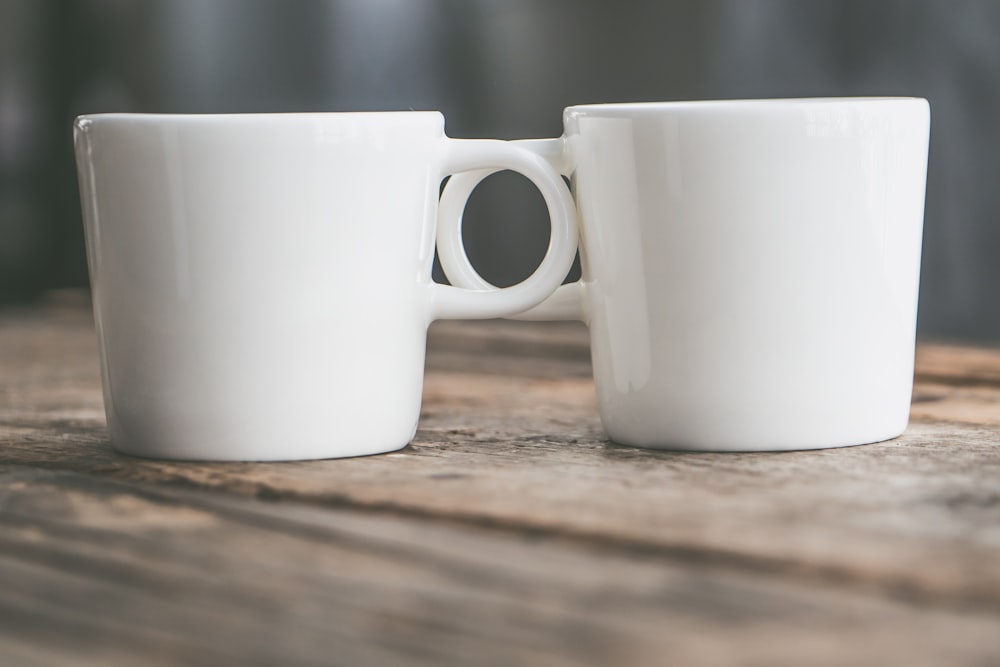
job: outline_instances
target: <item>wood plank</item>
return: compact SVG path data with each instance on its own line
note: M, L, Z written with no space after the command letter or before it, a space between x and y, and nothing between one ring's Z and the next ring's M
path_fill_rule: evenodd
M916 375L918 382L974 386L1000 387L1000 347L984 345L962 345L951 343L926 343L918 346L916 358Z
M988 384L974 381L967 383L953 381L943 384L935 382L923 381L915 386L911 411L911 420L957 423L993 429L1000 426L1000 388L993 387Z
M914 606L824 585L794 585L779 577L696 562L676 563L653 554L626 554L566 539L374 513L314 507L127 483L76 473L0 465L0 658L4 665L397 665L647 665L651 664L834 665L982 665L1000 657L996 614Z
M828 582L896 597L973 608L1000 609L1000 459L996 434L953 425L916 424L904 438L885 444L845 450L774 455L675 454L626 449L605 442L595 433L563 437L497 434L488 423L472 427L422 430L412 447L392 455L335 461L277 464L185 464L128 459L109 451L102 427L65 424L58 427L25 428L3 447L3 460L52 469L84 471L124 480L206 489L245 496L369 510L572 537L583 542L607 544L629 553L654 553L683 562L695 560L720 563L754 572L782 572L804 580ZM526 420L532 416L527 406L521 413Z
M1000 437L990 415L998 396L987 383L919 385L914 409L915 421L905 436L890 443L840 450L778 454L691 454L637 450L607 443L598 421L586 358L578 353L584 335L522 323L503 324L524 334L503 334L507 342L491 343L489 324L448 324L445 351L432 341L436 354L427 376L421 427L412 446L397 454L348 460L278 464L186 464L137 460L112 453L106 440L91 325L81 310L62 306L0 320L0 367L8 370L0 388L0 461L59 470L73 470L125 480L332 507L350 508L560 536L589 544L603 544L627 554L648 553L677 562L705 561L752 572L768 572L921 602L995 611L1000 605ZM454 341L469 330L465 349Z

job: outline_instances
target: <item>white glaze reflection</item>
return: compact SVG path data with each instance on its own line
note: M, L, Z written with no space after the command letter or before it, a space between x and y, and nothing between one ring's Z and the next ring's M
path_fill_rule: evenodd
M586 289L602 296L588 299L591 331L595 344L610 351L606 363L596 366L595 372L608 375L599 379L600 384L609 383L619 392L627 393L642 390L648 382L652 366L647 293L647 269L644 249L639 190L649 188L657 189L660 184L644 182L645 175L636 171L637 158L635 152L642 149L643 136L635 137L632 119L584 118L574 148L574 185L576 189L582 236L586 241ZM599 205L606 200L620 204L612 208ZM615 165L611 170L603 165Z

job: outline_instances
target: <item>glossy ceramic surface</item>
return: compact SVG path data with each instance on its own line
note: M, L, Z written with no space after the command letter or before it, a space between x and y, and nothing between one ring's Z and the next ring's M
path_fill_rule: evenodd
M427 324L437 317L493 317L526 309L549 295L570 267L576 243L572 198L559 176L540 156L502 141L457 141L444 136L442 116L436 112L203 116L105 115L79 117L74 128L109 429L114 447L141 456L188 459L255 460L323 458L376 453L403 447L413 435L419 414ZM444 175L469 168L515 168L538 184L553 215L550 252L534 276L511 289L483 294L432 283L430 278L439 187Z
M581 230L583 281L560 289L551 300L525 315L531 319L582 318L589 323L601 419L612 440L631 445L698 450L783 450L864 444L896 437L906 428L911 398L916 311L930 112L925 100L906 98L864 99L768 100L578 106L565 110L563 138L524 143L572 177ZM455 285L486 287L456 243L464 197L487 172L453 178L443 197L438 245L445 271Z

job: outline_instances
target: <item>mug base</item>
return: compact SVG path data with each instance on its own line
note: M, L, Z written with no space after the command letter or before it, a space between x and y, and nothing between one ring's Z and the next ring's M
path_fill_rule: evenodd
M132 457L153 460L168 460L182 462L282 462L324 460L361 457L392 452L405 448L410 442L373 447L347 447L341 448L268 451L231 451L227 452L213 451L207 448L203 451L160 449L130 446L122 443L112 442L112 447L116 453Z
M885 442L899 437L905 433L906 425L902 428L895 428L883 434L879 434L869 437L820 440L790 440L786 441L774 440L770 441L764 440L753 442L723 441L698 443L682 442L632 441L609 434L610 439L614 444L644 449L685 452L729 453L779 452L807 451L861 446Z

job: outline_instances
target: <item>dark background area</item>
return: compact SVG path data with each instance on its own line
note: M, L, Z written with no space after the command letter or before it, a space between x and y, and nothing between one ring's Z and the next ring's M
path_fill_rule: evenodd
M449 136L515 138L558 136L563 106L588 102L850 95L908 95L928 97L933 112L920 309L920 331L928 337L1000 340L1000 226L997 213L1000 154L1000 3L990 0L700 0L600 2L581 0L0 0L0 299L25 299L49 287L86 285L86 268L70 137L71 118L80 113L131 111L176 113L409 109L438 109L445 113ZM482 186L469 205L466 236L471 256L488 279L507 285L527 275L543 253L547 236L541 200L520 176L497 175Z

